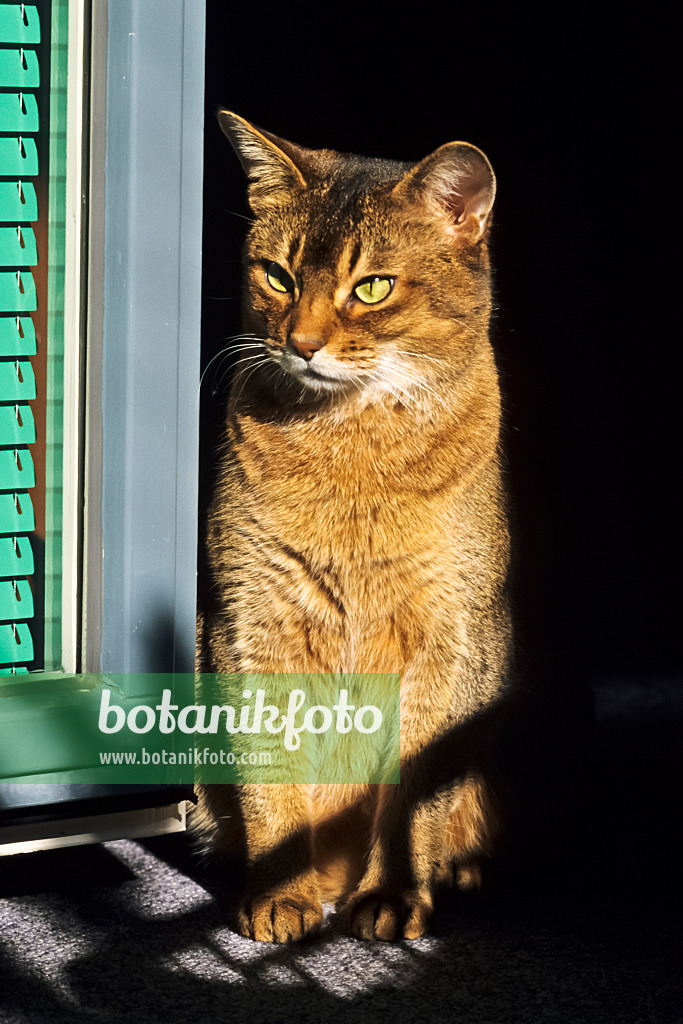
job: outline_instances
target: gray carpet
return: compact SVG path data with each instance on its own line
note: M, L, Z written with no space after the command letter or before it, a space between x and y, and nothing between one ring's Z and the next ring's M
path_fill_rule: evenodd
M595 757L599 779L588 814L575 827L588 833L578 844L585 856L567 861L557 854L515 877L496 878L480 900L442 903L429 938L395 945L364 943L343 935L329 912L322 936L302 944L286 947L255 943L235 935L226 924L225 907L230 897L229 878L194 861L184 835L140 842L127 841L6 859L0 863L0 1021L4 1024L112 1024L323 1021L453 1022L457 1024L617 1024L680 1024L683 1018L679 986L678 914L673 886L681 867L674 848L679 802L673 771L681 712L680 688L659 681L635 685L622 683L597 689L598 734Z

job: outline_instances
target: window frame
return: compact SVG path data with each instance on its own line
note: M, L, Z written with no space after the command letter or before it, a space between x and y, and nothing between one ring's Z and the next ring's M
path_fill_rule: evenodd
M129 691L122 685L124 699L145 690L141 673L194 671L196 605L204 90L205 0L69 0L69 144L67 218L67 265L65 390L71 388L71 410L65 418L65 448L70 468L65 475L64 514L72 526L71 563L65 577L63 671L16 676L0 690L0 745L18 729L44 728L57 709L93 703L93 688L106 683L107 673L131 673ZM55 735L36 783L67 767L63 743ZM72 59L81 59L81 70L72 72ZM73 782L84 781L82 770L73 772Z
M198 431L200 355L205 0L179 0L170 6L162 0L94 0L92 15L88 324L86 393L85 524L83 613L84 629L83 670L87 672L188 672L194 669L196 602Z

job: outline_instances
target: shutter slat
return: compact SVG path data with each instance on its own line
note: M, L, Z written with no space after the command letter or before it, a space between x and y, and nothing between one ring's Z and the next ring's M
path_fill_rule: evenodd
M18 275L12 272L0 272L0 312L31 312L37 310L37 299L34 281L29 271Z
M18 4L1 4L0 9L0 41L7 43L38 44L41 39L39 16L36 5Z
M38 219L38 212L36 195L34 185L28 181L17 180L12 182L4 181L0 182L0 221L23 222L32 222Z
M11 93L0 93L0 132L9 132L21 135L28 132L37 132L39 128L39 118L37 102L35 96L29 93L15 92Z
M29 627L25 622L0 624L0 663L18 664L31 661L33 657L33 643Z
M35 381L33 369L30 363L27 359L12 360L0 360L0 394L3 402L21 402L33 400L36 396Z
M0 534L11 534L30 533L35 527L35 520L31 498L28 493L0 493Z
M12 491L26 490L35 486L35 474L32 457L28 448L0 448L0 484L3 490Z
M35 51L21 47L14 49L0 49L0 88L37 89L40 85L40 75L38 59Z
M36 334L30 313L37 309L38 300L31 268L39 264L36 237L31 224L39 219L35 185L29 179L39 174L39 161L35 135L41 126L37 97L32 91L40 87L40 67L35 45L42 40L37 5L1 3L0 8L0 129L0 255L0 286L0 344L0 675L25 673L35 654L30 624L34 616L34 600L28 577L34 573L34 557L29 535L36 529L33 505L28 490L37 483L30 446L36 441L35 421L29 402L36 397L35 375L29 357L37 352Z
M28 537L18 536L14 537L0 537L0 577L16 578L22 576L28 576L33 574L34 568L33 552Z
M0 581L0 620L11 621L26 620L32 618L34 611L33 597L27 580L22 579L17 581L7 580Z
M35 330L32 320L27 316L0 316L0 358L26 356L35 354L37 349Z
M14 137L0 137L0 165L3 169L3 176L16 176L20 179L38 175L39 171L38 164L38 156L36 144L32 138L18 135ZM4 52L0 50L0 55Z
M29 267L34 267L38 263L35 235L31 227L8 227L0 226L0 266Z
M34 443L36 439L35 425L30 405L23 403L12 405L0 405L0 446L8 446L17 447ZM0 487L4 487L4 480L0 475Z

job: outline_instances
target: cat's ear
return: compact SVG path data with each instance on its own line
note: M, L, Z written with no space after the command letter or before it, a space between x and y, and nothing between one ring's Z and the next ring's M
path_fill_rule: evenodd
M394 194L403 201L415 198L446 217L447 229L463 241L471 243L477 242L485 233L495 196L496 182L492 167L483 152L474 146L464 142L453 142L442 146L412 169L394 189Z
M235 113L222 109L217 114L221 128L231 143L249 180L249 196L252 207L257 208L279 192L307 188L303 167L307 150L255 127Z

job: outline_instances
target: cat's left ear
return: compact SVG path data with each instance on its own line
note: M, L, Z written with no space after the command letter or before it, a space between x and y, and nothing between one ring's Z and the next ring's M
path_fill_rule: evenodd
M394 189L394 194L403 201L412 198L426 204L435 211L446 215L448 231L464 242L475 243L484 236L496 193L496 179L490 163L484 153L475 146L462 142L453 142L442 146L414 167Z

